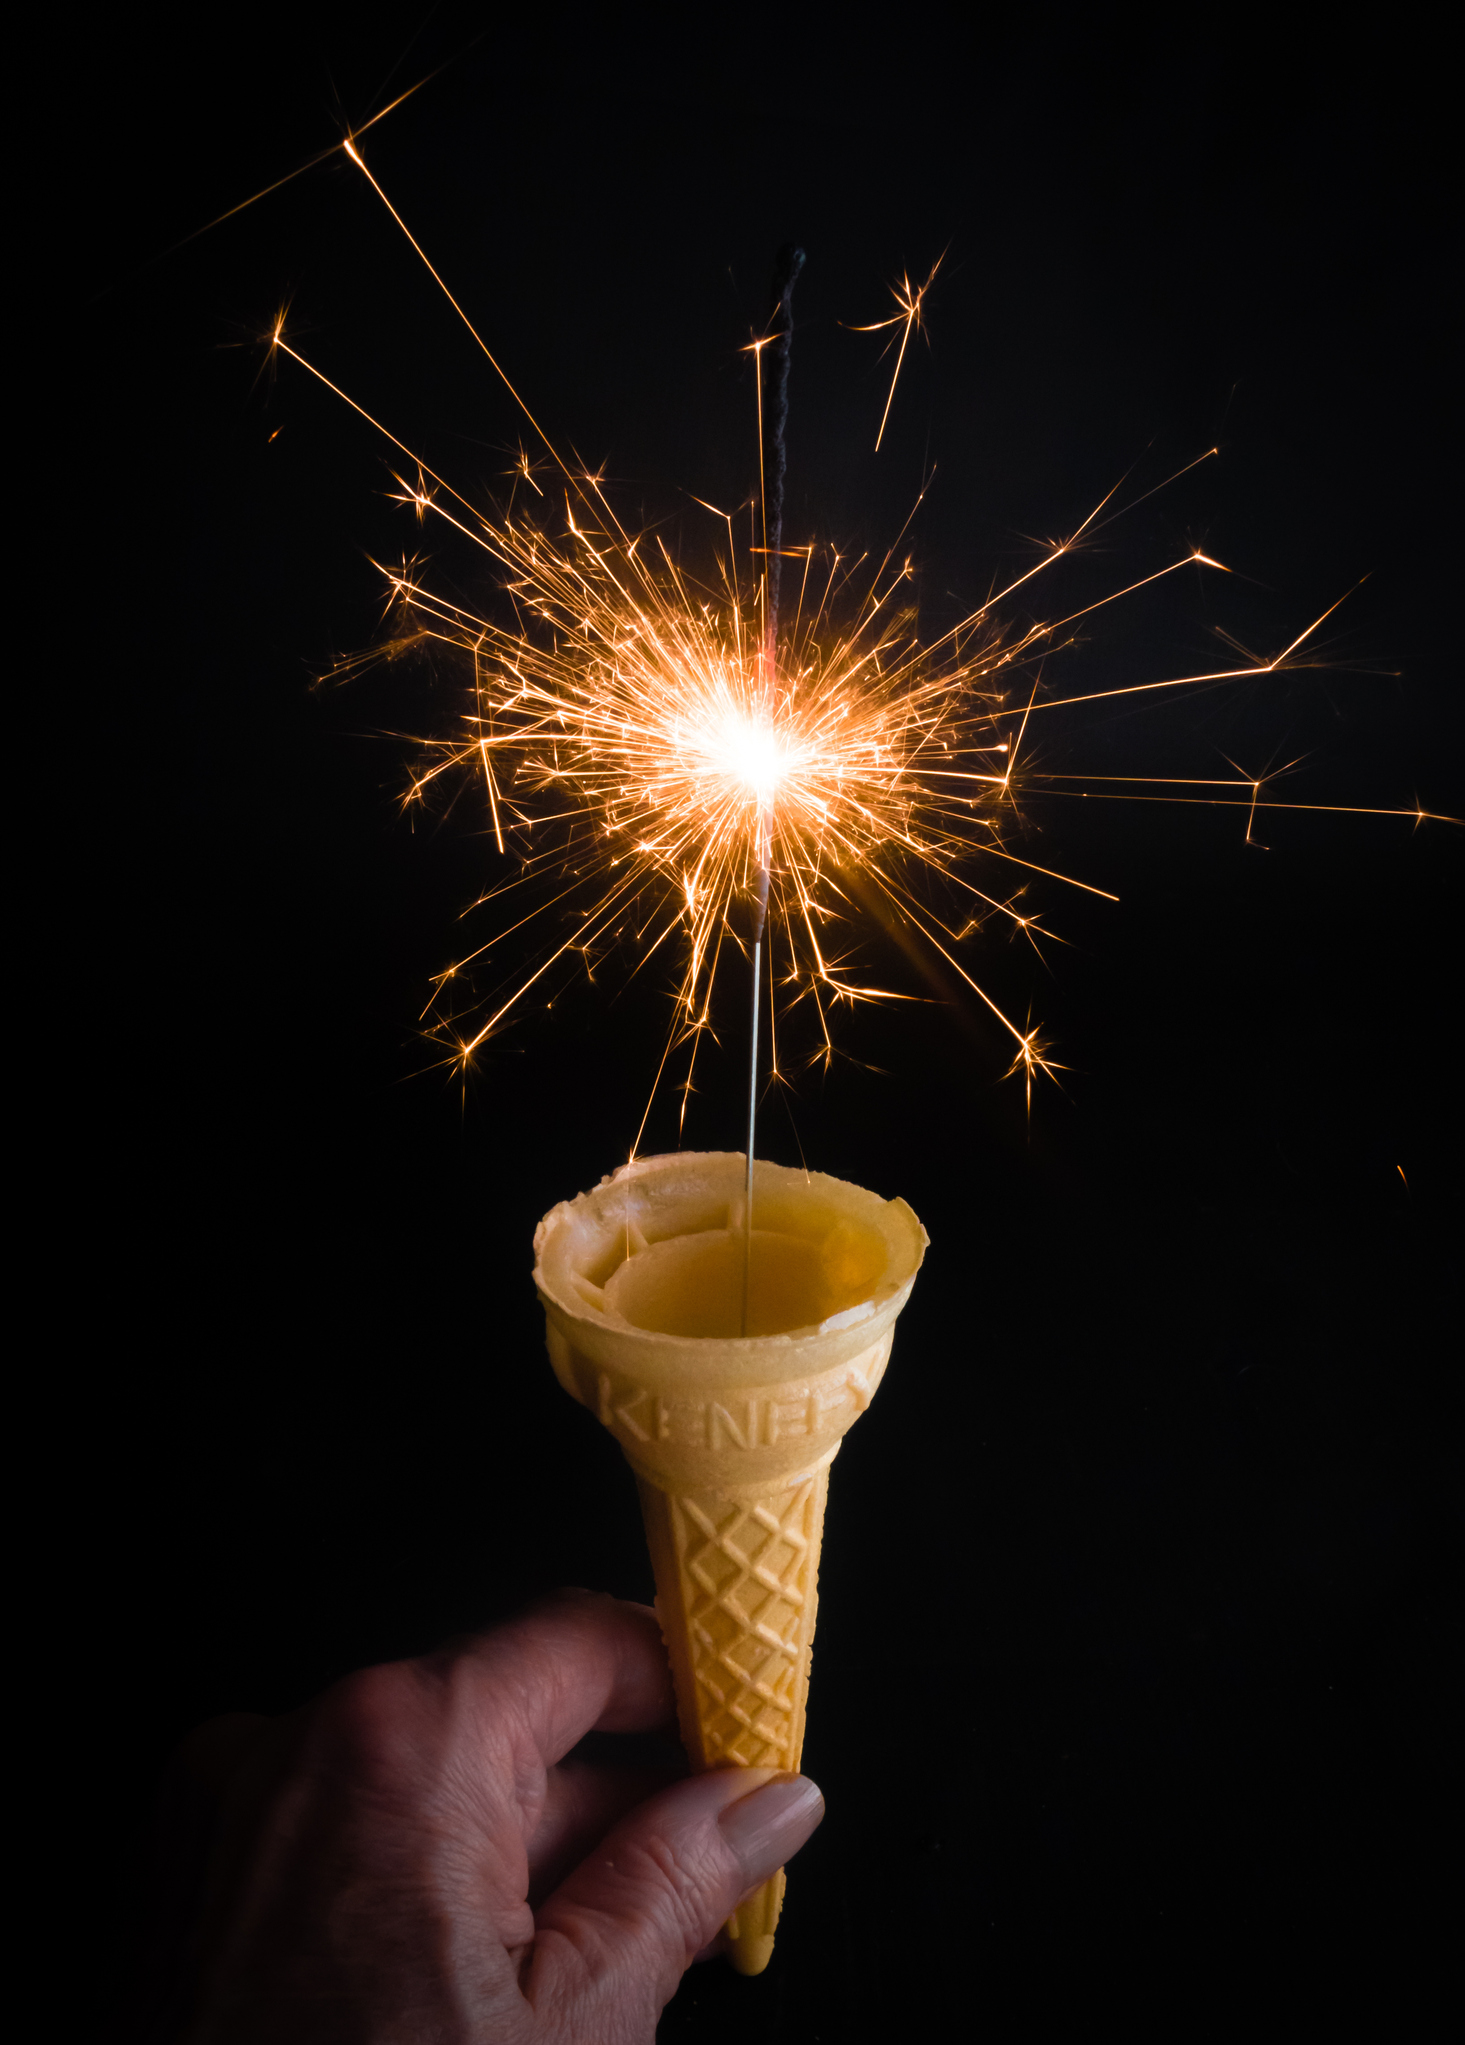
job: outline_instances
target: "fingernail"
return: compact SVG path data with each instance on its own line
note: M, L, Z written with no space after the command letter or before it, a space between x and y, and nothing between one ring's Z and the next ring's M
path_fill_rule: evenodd
M749 1883L765 1880L803 1845L824 1816L824 1799L817 1785L804 1776L783 1776L729 1805L719 1816L720 1829L738 1857Z

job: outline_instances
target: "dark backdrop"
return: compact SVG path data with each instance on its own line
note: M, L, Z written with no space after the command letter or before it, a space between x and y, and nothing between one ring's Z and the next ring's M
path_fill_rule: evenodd
M72 1014L75 1409L84 1595L108 1701L82 1748L81 1798L118 1866L165 1753L187 1727L223 1707L286 1709L353 1665L411 1652L564 1580L649 1595L632 1484L609 1441L552 1384L528 1276L535 1219L626 1155L664 1016L661 982L575 991L489 1048L466 1090L431 1072L415 1019L494 855L471 792L445 817L403 820L404 732L450 713L454 679L397 665L341 690L312 690L313 672L374 635L381 557L429 544L445 577L483 599L482 570L387 503L383 447L362 421L257 343L279 304L320 364L469 492L500 489L522 426L359 176L338 157L168 257L158 251L323 147L380 92L477 43L369 137L370 162L545 421L690 552L708 541L686 494L736 502L754 474L747 344L779 241L804 243L790 438L790 533L853 549L887 545L936 466L910 545L929 623L1015 571L1134 465L1137 491L1215 443L1221 455L1118 527L1068 587L1112 586L1194 542L1239 571L1128 600L1062 672L1094 688L1214 658L1213 623L1269 650L1367 574L1327 633L1326 670L1082 719L1044 736L1051 764L1204 775L1301 759L1294 799L1462 810L1446 421L1444 160L1424 49L1279 43L1263 24L1001 21L951 9L863 33L829 18L770 46L738 17L691 32L682 13L524 28L445 8L381 32L341 18L193 33L115 25L68 57L84 196L65 219L64 516L50 532L66 590L47 694L78 778L52 811L83 852L44 977ZM1429 1955L1441 1920L1431 1853L1452 1789L1453 1306L1460 1119L1452 981L1462 836L1448 824L1274 813L1249 846L1237 811L1032 800L1030 851L1122 897L1047 894L1048 966L994 935L981 967L1012 1012L1045 1018L1066 1072L1025 1111L1000 1035L973 1002L851 1018L834 1069L764 1116L765 1148L909 1198L933 1240L884 1391L835 1467L807 1759L831 1813L794 1875L774 1969L757 1984L701 1969L663 2022L664 2037L728 2037L753 2007L768 2037L857 2038L887 1993L921 2032L953 1990L990 2011L1012 1992L1080 1986L1094 1937L1129 1967L1192 1949L1214 1978L1323 1940L1340 1959ZM872 446L889 371L865 322L949 250L878 458ZM737 1148L739 1044L707 1065L688 1140Z

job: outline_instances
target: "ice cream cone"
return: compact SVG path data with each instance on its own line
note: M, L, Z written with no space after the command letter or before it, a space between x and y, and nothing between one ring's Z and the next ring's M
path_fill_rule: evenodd
M685 1745L694 1771L734 1765L796 1770L800 1767L828 1470L846 1430L868 1405L888 1363L895 1320L908 1297L928 1239L910 1208L839 1180L760 1162L755 1165L752 1251L745 1282L744 1159L740 1153L689 1153L639 1160L545 1217L536 1235L536 1283L546 1314L549 1354L560 1383L613 1433L636 1473ZM781 1870L727 1922L731 1959L740 1972L760 1973L770 1957L785 1883Z

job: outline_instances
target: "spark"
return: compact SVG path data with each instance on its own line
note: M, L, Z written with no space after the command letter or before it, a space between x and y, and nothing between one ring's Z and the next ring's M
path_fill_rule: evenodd
M908 272L903 275L901 283L890 287L898 310L887 319L867 325L850 327L851 332L876 332L897 326L901 329L895 368L875 444L875 451L879 452L908 345L913 332L923 328L923 304L947 251L943 251L934 264L924 286L912 287Z
M352 143L382 122L448 68L445 63L419 79L400 93L386 105L351 129L347 135L317 152L306 160L157 252L142 265L143 270L150 269L328 161L340 153L352 154Z

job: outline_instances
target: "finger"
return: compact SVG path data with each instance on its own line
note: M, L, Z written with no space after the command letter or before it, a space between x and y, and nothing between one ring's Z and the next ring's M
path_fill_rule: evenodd
M517 1617L464 1645L453 1659L458 1669L471 1668L479 1706L499 1726L525 1735L546 1767L559 1761L588 1731L649 1731L668 1723L676 1713L671 1675L656 1616L650 1608L588 1591L560 1591Z
M544 1802L537 1828L528 1842L529 1903L536 1907L627 1813L685 1774L685 1765L622 1765L584 1761L573 1757L549 1771Z
M560 2024L568 2036L648 2036L688 1964L708 1945L734 1908L798 1850L823 1817L823 1796L809 1779L758 1770L724 1770L680 1783L644 1804L615 1827L536 1913L536 1936L523 1991L546 2025Z

